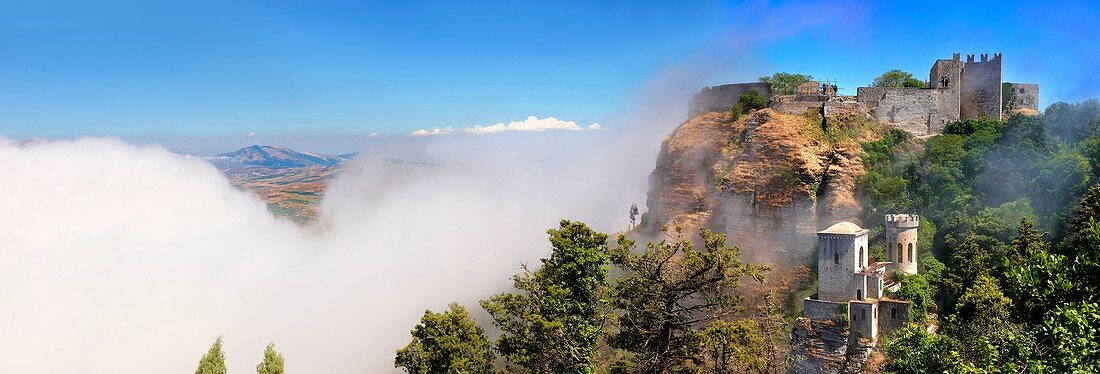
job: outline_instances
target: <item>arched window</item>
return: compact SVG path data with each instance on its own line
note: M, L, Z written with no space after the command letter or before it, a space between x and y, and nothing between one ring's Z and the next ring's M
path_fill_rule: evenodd
M940 78L941 88L948 88L949 86L949 77L945 76L943 77Z
M891 307L891 317L892 319L896 319L897 318L896 313L896 309L895 307Z
M862 300L863 298L862 294L862 290L861 289L857 289L856 292L856 300Z
M913 245L914 244L910 243L908 245L908 262L913 262L914 255L913 252Z
M866 266L865 261L864 248L861 246L859 250L859 267L862 268Z
M904 261L903 256L902 258L903 252L903 247L902 243L897 243L897 262L900 263Z
M834 253L834 264L839 264L839 254L835 252Z

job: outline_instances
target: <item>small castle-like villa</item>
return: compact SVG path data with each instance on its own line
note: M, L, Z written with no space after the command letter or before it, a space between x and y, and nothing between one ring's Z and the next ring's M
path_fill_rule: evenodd
M1017 113L1038 113L1039 85L1027 83L1010 83L1002 81L1002 57L1000 53L984 54L976 61L974 55L968 55L964 62L959 53L954 53L951 59L940 59L934 62L924 87L858 87L855 97L837 95L835 85L811 81L797 87L793 94L783 95L774 92L769 84L762 82L728 84L705 88L690 99L689 114L693 117L703 113L728 110L741 94L755 90L768 99L770 108L783 113L800 114L812 108L820 109L826 118L844 111L856 111L864 113L884 123L888 123L917 135L931 135L941 133L944 126L948 123L960 120L984 118L1001 119Z
M848 307L847 315L851 331L861 337L874 341L880 333L889 334L907 324L910 302L890 298L885 291L896 291L899 285L891 275L891 271L898 270L911 274L917 274L917 233L919 225L919 216L910 214L885 215L886 243L888 262L869 263L868 230L849 222L837 223L818 233L818 276L819 288L817 294L804 300L804 316L813 319L836 319L843 315L842 304L847 303Z

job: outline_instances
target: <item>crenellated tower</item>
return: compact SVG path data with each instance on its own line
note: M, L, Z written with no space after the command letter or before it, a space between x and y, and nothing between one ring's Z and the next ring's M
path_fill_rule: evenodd
M914 214L887 214L885 218L886 244L888 261L897 263L899 268L908 274L916 274L918 270L918 259L919 255L917 245L919 223L919 216Z

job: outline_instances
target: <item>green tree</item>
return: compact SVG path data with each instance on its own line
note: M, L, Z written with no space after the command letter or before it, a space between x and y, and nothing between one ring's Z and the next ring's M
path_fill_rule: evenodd
M256 370L258 374L285 374L284 365L284 359L283 355L274 349L274 343L270 342L265 348L263 361L257 365Z
M1042 336L1049 338L1051 342L1051 357L1046 360L1046 366L1053 368L1048 372L1076 373L1095 373L1100 372L1100 341L1097 337L1100 331L1100 304L1093 302L1074 302L1063 305L1057 306L1045 316L1039 331Z
M746 113L766 108L767 106L767 101L760 93L760 92L754 89L751 89L746 92L741 94L738 99L738 104L742 113Z
M495 296L481 303L493 318L496 325L503 331L496 345L508 362L538 373L592 373L599 341L603 333L606 319L606 296L609 252L606 235L592 230L584 223L562 220L559 229L548 230L553 251L549 259L542 259L542 268L532 272L524 265L524 273L513 278L515 287L521 293L506 293Z
M956 306L957 314L950 319L944 331L961 341L982 343L960 345L959 350L964 360L972 363L978 367L1003 367L1008 372L1019 372L1022 367L1026 366L1032 351L1036 348L1033 341L1020 325L1011 322L1012 300L1003 294L995 278L985 274L978 276L973 285L959 298Z
M704 352L699 349L704 340L703 332L699 327L741 311L743 297L737 293L742 278L747 276L763 283L767 267L740 261L740 248L726 244L726 235L700 229L704 249L698 251L691 242L681 237L679 231L672 242L665 240L655 243L647 243L645 251L634 254L635 243L620 235L618 245L612 253L612 262L624 271L614 288L614 306L621 311L619 331L608 340L612 347L626 350L633 354L635 372L656 373L684 370L700 360Z
M772 95L787 95L794 94L798 86L802 84L814 80L811 75L781 72L777 72L772 75L759 78L759 81L770 84Z
M494 356L491 351L491 345L483 330L479 327L464 307L456 303L451 303L447 311L440 313L426 311L418 324L411 331L412 341L397 352L394 366L414 374L492 373ZM281 355L279 359L281 369Z
M770 338L763 334L756 321L752 319L740 319L732 323L722 320L712 322L702 333L704 365L713 373L762 373L769 372L768 352L766 342Z
M639 211L638 207L636 203L632 203L629 212L629 216L630 224L631 228L635 227L637 218L638 218L639 212Z
M894 295L899 298L912 301L912 306L909 316L911 321L920 325L924 325L929 315L935 308L935 289L923 274L907 274L903 272L897 271L894 275L900 282L898 290Z
M942 334L931 334L924 330L924 326L916 324L911 324L897 332L884 345L884 350L889 358L884 373L911 373L916 374L957 372L961 359L956 349L958 343L950 337Z
M910 73L895 69L887 72L874 79L870 86L877 87L901 87L922 88L927 86L925 82L916 78Z
M195 374L225 374L227 370L225 364L225 357L222 350L223 340L221 336L219 336L206 354L203 355L195 372Z

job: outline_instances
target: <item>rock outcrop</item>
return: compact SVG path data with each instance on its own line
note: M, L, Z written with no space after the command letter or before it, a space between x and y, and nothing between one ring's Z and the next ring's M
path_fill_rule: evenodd
M864 364L870 356L873 350L874 344L864 339L850 339L847 322L827 319L820 320L801 317L796 320L792 334L791 359L791 365L788 372L792 374L832 374L849 373L853 374L862 372Z
M856 181L864 173L859 141L874 136L874 131L867 131L861 121L833 120L835 129L825 127L820 112L809 111L804 115L788 115L765 109L735 119L730 112L712 112L697 116L680 125L665 141L650 179L650 190L647 203L650 213L646 223L649 233L657 234L663 226L680 227L690 230L705 227L729 233L732 242L741 246L749 260L776 263L777 259L795 261L811 253L818 222L828 223L838 219L855 220L862 208L855 196Z

